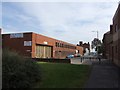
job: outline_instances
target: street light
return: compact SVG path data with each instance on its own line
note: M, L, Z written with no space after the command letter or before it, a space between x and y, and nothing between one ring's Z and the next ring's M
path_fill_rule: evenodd
M97 39L99 39L98 32L99 31L93 31L91 32L96 32L97 34Z
M97 38L99 41L98 31L97 29L97 31L93 31L91 32L96 32L97 34ZM97 49L97 54L98 52L98 47ZM98 42L96 43L98 44ZM97 46L98 46L99 45L97 45Z

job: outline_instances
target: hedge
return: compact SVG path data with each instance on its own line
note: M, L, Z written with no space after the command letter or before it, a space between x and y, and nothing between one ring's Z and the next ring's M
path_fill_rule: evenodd
M2 81L3 81L2 84L3 86L1 87L6 88L29 88L33 87L35 83L40 82L41 78L41 70L40 65L39 65L35 62L29 59L27 59L19 55L18 53L9 51L10 50L3 50L2 59L2 75L3 73L2 78L3 78Z

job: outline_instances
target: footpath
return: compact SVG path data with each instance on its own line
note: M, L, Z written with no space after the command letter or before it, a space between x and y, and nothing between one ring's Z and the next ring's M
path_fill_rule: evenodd
M102 59L100 64L98 60L93 61L92 59L91 63L92 61L92 64L90 63L92 66L92 70L89 78L84 88L115 88L119 89L118 88L120 89L120 75L119 71L120 72L119 68L112 63L108 60Z

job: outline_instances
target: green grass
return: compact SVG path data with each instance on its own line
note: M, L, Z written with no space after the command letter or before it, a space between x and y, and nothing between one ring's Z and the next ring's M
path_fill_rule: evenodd
M37 63L40 64L42 71L42 81L35 86L38 88L83 88L83 87L85 83L88 78L90 71L90 66L86 65L75 65L69 64L53 63L39 63L41 62Z

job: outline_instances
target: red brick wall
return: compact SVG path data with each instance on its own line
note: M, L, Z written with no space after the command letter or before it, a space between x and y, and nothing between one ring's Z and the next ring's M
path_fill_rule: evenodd
M119 58L120 56L120 51L119 53L120 44L119 46L120 38L119 40L120 30L120 3L113 18L113 39L114 53L114 61L116 65L120 66L120 62L119 64L120 60ZM116 26L117 24L117 28ZM116 29L117 29L117 30L116 31Z
M77 50L79 50L79 52L82 56L83 54L83 50L84 48L80 46L77 46Z
M68 55L71 54L75 54L76 49L80 51L80 54L83 54L83 49L82 47L78 47L72 44L62 41L58 40L48 37L38 34L30 32L31 33L23 33L23 38L10 38L10 34L5 34L1 35L3 36L2 40L3 38L3 48L11 48L9 49L14 50L18 52L22 55L27 56L34 58L37 56L35 55L36 49L36 44L43 45L47 45L53 47L53 49L52 54L53 58L64 58ZM32 41L32 46L24 46L24 41ZM59 43L61 43L61 45L63 44L63 46L59 46L56 47L56 42ZM74 49L68 48L65 47L70 47L70 46L75 47ZM46 42L47 42L47 44L43 43ZM65 45L69 45L69 46L65 46ZM29 50L31 51L26 51Z
M119 67L120 65L120 33L119 31L119 36L118 47L118 58L119 62L118 60Z
M53 47L53 55L52 53L54 59L55 58L64 58L68 55L71 54L75 54L76 49L72 49L63 47L65 46L61 47L63 46L59 47L57 46L56 48L56 42L64 45L69 45L75 47L77 47L75 45L68 43L67 43L63 41L58 40L44 36L39 34L33 33L32 36L33 45L32 48L32 54L33 52L32 57L35 57L35 45L38 44L47 45L43 43L46 42L49 44L46 44ZM82 47L81 47L77 48L79 50L80 50L81 55L83 51Z
M23 36L23 38L10 38L10 34L3 34L2 37L2 44L3 48L8 48L12 50L16 51L22 55L27 56L31 56L31 52L32 50L31 46L24 46L24 41L31 41L32 40L31 35L31 33L24 33ZM31 51L26 51L29 50Z
M104 48L104 57L108 59L112 58L111 57L111 53L112 43L112 34L109 32L108 32L104 34L103 42Z

